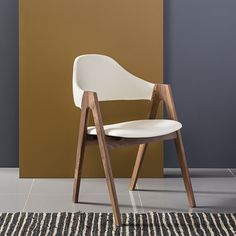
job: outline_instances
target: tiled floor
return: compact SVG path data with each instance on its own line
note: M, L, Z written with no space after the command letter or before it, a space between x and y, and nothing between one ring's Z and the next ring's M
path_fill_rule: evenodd
M187 198L179 169L165 169L165 178L155 179L139 179L136 191L128 191L129 179L117 179L115 180L121 212L135 212L158 211L182 211L186 212L191 211L204 212L236 212L236 169L190 169L196 201L198 207L194 209L188 208ZM82 181L79 204L73 204L71 199L73 179L18 179L18 169L0 168L0 212L15 212L19 211L40 212L75 211L104 212L111 212L111 208L105 180L103 179L83 179Z

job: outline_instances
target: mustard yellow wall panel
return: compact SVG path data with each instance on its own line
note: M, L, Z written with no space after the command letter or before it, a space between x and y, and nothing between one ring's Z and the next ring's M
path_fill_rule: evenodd
M72 65L74 58L81 54L92 53L106 54L112 57L128 70L138 76L152 82L162 82L163 74L163 0L122 0L116 1L102 0L20 0L20 177L73 177L80 112L73 104L72 91ZM105 123L115 122L133 119L141 119L146 118L149 104L143 101L132 101L130 102L108 102L102 103L102 112ZM137 150L137 146L110 151L114 175L118 177L130 177L134 163ZM163 152L162 143L150 145L141 172L141 176L150 177L161 176L163 165ZM103 177L103 172L98 147L89 147L86 151L85 165L83 174L87 177Z

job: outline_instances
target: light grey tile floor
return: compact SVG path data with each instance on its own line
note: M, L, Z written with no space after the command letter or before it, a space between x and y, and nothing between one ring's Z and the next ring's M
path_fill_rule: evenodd
M139 179L136 190L132 192L128 191L129 179L115 179L115 183L119 200L121 212L139 212L156 211L207 212L236 212L236 169L190 169L195 196L198 208L192 209L188 208L187 198L179 169L165 169L165 178L151 179ZM84 179L82 180L79 204L72 204L72 193L73 179L19 179L18 169L10 168L0 168L0 212L14 212L18 211L39 212L77 211L96 212L112 212L105 179Z

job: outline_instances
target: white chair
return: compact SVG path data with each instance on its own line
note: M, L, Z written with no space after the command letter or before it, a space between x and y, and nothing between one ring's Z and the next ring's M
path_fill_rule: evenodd
M130 190L134 190L139 172L148 143L163 140L174 139L181 169L190 207L195 207L195 201L188 169L186 161L186 157L180 131L182 125L178 122L170 86L163 84L153 84L137 77L127 71L114 60L108 56L93 54L78 56L74 61L73 74L73 93L75 105L81 109L81 115L74 180L73 201L77 204L78 200L85 146L92 143L98 143L102 160L116 224L121 226L121 219L113 177L109 154L109 148L116 148L116 147L139 144L138 152L131 180ZM108 125L103 125L102 117L99 106L99 102L109 100L150 100L150 109L148 119L131 121ZM155 119L158 107L160 101L164 101L170 119ZM90 112L94 120L95 126L88 127L88 123Z

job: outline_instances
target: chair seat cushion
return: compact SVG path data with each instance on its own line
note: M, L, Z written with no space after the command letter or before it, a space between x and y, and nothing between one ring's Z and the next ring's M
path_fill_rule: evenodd
M182 125L180 122L172 120L164 119L155 119L151 120L147 119L149 120L137 120L119 123L107 125L104 125L105 134L109 136L119 137L130 138L144 138L155 137L169 134L181 129ZM87 133L91 135L96 135L96 131L95 126L92 126L87 128Z

